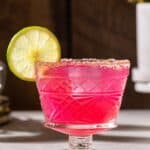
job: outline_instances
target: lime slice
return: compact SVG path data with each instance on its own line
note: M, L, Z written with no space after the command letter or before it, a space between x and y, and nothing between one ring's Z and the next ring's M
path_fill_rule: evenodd
M11 71L19 78L26 81L34 81L35 79L35 68L34 66L36 61L52 62L56 62L60 60L61 54L60 45L55 35L46 28L38 26L30 26L32 27L28 27L24 28L14 35L9 44L7 51L7 59L8 65Z

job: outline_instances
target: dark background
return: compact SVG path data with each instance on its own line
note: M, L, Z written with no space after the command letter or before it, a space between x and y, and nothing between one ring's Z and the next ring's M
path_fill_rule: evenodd
M54 32L60 41L62 47L63 57L67 57L80 58L85 57L108 58L112 57L117 58L126 58L131 59L132 67L136 65L136 50L135 19L135 6L131 4L127 3L127 0L5 0L0 6L0 59L6 62L6 51L8 43L11 38L17 31L26 26L35 25L39 25L47 27ZM3 94L10 96L11 105L12 109L38 109L40 108L37 91L34 83L30 83L22 81L18 79L8 70L6 87ZM134 92L133 84L130 77L128 81L123 103L122 108L150 108L150 94L138 94Z

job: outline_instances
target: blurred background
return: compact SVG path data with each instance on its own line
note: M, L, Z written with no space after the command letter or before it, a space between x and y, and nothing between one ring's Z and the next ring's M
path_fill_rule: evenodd
M6 63L6 50L9 42L11 38L17 31L26 26L34 25L38 25L47 27L54 32L60 41L62 48L62 57L82 58L82 57L111 58L116 58L120 59L127 58L131 60L132 66L136 66L136 36L135 27L136 29L135 20L135 5L130 4L125 0L88 0L84 1L78 0L5 0L0 7L1 12L0 15L0 59ZM36 88L35 83L31 83L22 81L15 77L7 68L7 79L5 88L2 94L9 96L11 104L11 109L23 110L40 109L40 105ZM139 94L134 91L133 83L130 75L125 93L122 108L125 109L150 108L150 94Z

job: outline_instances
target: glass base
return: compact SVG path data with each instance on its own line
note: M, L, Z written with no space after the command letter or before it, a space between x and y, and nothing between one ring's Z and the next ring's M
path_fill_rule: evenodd
M108 123L92 124L66 124L50 123L51 122L45 123L45 126L54 130L62 133L71 135L76 136L86 136L96 134L98 132L103 132L103 131L111 129L116 127L117 126L114 121Z
M69 150L92 150L92 136L69 136Z

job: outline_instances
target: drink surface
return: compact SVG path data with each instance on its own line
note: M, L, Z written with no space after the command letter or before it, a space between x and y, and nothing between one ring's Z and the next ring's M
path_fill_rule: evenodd
M52 65L46 64L42 65L40 64L37 68L37 85L40 96L41 104L45 117L46 123L69 124L77 125L98 124L105 124L114 123L118 114L125 85L128 73L129 67L123 64L123 65L114 64L112 65L100 62L91 61L90 63L84 62L64 61L59 64L50 64Z

